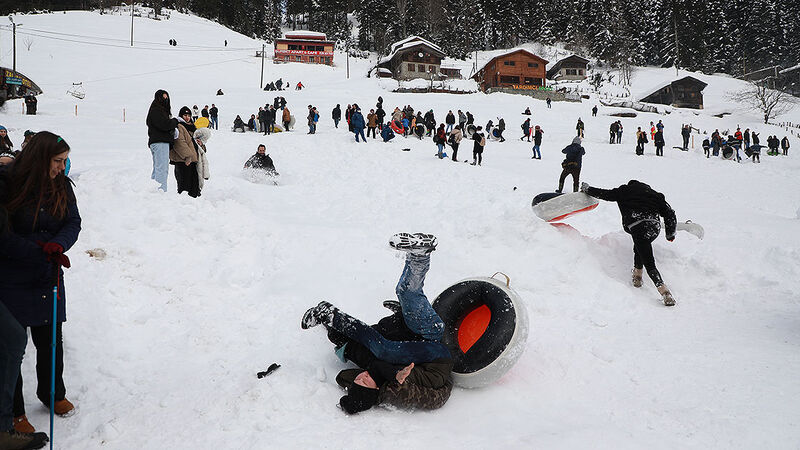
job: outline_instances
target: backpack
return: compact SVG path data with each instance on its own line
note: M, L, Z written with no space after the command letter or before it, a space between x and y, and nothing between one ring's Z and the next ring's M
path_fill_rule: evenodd
M481 139L480 144L483 148L486 144L486 140L485 136L482 136Z

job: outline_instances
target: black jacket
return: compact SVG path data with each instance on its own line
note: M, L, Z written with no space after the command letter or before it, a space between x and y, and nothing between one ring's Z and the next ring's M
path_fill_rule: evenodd
M163 94L167 92L159 90L155 93L155 97L151 105L146 120L148 128L148 145L155 143L165 143L172 144L174 137L174 131L177 126L178 121L174 118L170 118L169 106L169 99L163 99Z
M581 169L582 163L582 157L585 153L584 148L579 144L571 144L561 151L566 155L565 162L570 163L577 163L577 167Z
M452 113L448 113L446 117L445 123L448 124L455 124L455 115Z
M214 106L215 107L210 108L209 111L210 117L214 118L218 117L218 108Z
M334 108L332 112L332 119L335 120L340 120L341 118L341 110L339 106L338 106Z
M272 160L268 154L263 155L256 153L248 159L244 166L244 168L258 169L266 171L269 175L279 175L275 168Z
M677 221L674 211L666 201L664 195L654 190L647 184L635 180L631 180L626 184L614 189L608 190L593 187L589 187L586 193L591 196L604 200L617 202L622 218L623 229L630 234L635 234L644 228L638 226L644 222L660 222L659 216L663 217L667 239L672 239L675 235Z

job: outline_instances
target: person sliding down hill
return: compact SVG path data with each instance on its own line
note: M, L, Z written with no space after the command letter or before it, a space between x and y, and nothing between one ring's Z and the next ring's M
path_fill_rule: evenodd
M661 226L660 217L664 218L666 237L671 243L675 238L676 226L676 219L675 212L666 201L664 195L654 190L648 185L636 180L630 180L627 184L608 190L592 187L585 183L581 183L581 191L593 197L604 200L617 202L622 216L623 229L632 236L634 247L634 268L632 272L632 282L635 287L642 287L642 281L643 265L647 270L648 274L662 296L662 300L666 306L675 306L675 301L670 291L663 281L655 263L652 246L652 242L659 236Z
M444 330L444 323L432 307L423 291L423 286L430 262L430 255L437 247L436 236L428 234L398 233L388 241L392 248L407 252L404 268L395 290L399 301L388 301L383 304L395 313L381 320L378 324L372 327L344 313L329 303L324 301L306 311L301 322L301 328L306 329L322 324L327 330L329 339L336 347L335 353L344 361L350 360L361 368L341 371L336 382L348 389L348 394L340 399L340 405L345 412L352 414L366 410L381 402L390 403L398 406L434 409L442 406L448 399L452 388L451 372L453 361L448 349L441 342Z
M269 155L266 152L266 148L264 144L260 144L257 149L257 153L250 157L244 166L244 169L252 169L262 171L267 175L273 177L280 175L276 170L273 162Z

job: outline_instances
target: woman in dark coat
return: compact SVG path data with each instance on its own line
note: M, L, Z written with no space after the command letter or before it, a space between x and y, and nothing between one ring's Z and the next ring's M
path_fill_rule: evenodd
M34 136L14 163L0 173L0 202L8 210L10 227L15 234L28 241L30 248L41 247L43 254L35 263L0 258L0 299L23 327L29 327L36 350L37 397L44 405L49 407L53 297L53 288L57 279L58 295L56 326L55 400L54 412L62 416L73 410L73 404L65 398L65 387L62 375L63 371L62 325L66 318L66 300L62 267L70 267L69 259L64 255L77 240L81 227L81 221L71 180L65 176L64 169L70 148L62 138L50 132L42 131ZM25 416L24 400L22 394L22 378L20 373L14 398L15 429L26 425L32 430Z

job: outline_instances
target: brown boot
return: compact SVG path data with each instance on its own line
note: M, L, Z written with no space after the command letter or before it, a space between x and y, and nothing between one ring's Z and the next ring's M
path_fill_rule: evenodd
M643 269L639 269L635 268L632 271L632 282L633 286L638 288L642 286L642 282Z
M21 450L38 449L44 447L49 439L45 433L21 433L15 430L0 432L0 449L7 450Z
M54 407L54 414L61 416L65 416L74 410L74 406L68 399L64 399L55 402Z
M658 291L662 296L663 301L666 306L674 306L676 303L671 293L666 285L663 284L657 287Z
M15 430L20 433L30 434L35 432L35 428L31 425L26 416L27 415L24 415L13 418L13 425Z

